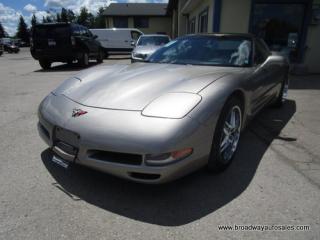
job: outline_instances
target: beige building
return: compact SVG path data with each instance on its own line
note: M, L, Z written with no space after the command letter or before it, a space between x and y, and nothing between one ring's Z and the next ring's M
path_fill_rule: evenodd
M167 13L167 4L155 3L111 3L106 9L104 13L106 17L106 28L136 28L140 30L146 34L155 34L155 33L171 35L171 17Z
M175 37L190 33L213 32L224 32L245 33L249 32L263 38L272 50L281 52L288 57L290 61L297 69L314 73L320 73L320 0L225 0L169 0L168 7L168 14L172 15L172 37Z

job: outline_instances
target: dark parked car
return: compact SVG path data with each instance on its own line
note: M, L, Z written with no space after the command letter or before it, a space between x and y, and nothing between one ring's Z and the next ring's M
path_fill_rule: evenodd
M9 53L18 53L20 50L18 46L14 44L10 43L5 43L4 46L4 50Z
M104 54L100 44L96 39L97 37L92 34L86 27L77 24L67 23L50 23L48 24L41 24L37 25L32 29L31 38L31 53L34 59L39 60L40 65L44 69L50 68L53 62L64 62L70 64L76 59L80 65L85 66L89 65L89 59L96 59L98 63L103 62Z
M2 38L1 41L3 45L3 50L9 53L18 53L20 51L19 46L15 44L13 40L9 38Z

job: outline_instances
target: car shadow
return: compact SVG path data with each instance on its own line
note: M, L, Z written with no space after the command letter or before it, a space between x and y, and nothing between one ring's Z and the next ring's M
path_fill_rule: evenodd
M149 185L139 184L120 179L83 167L74 165L69 169L64 169L51 162L52 155L49 149L42 152L41 157L45 166L56 182L51 183L76 201L85 201L107 211L140 221L165 226L180 226L197 220L211 213L224 206L239 196L248 186L254 177L260 161L274 139L280 139L284 141L295 141L295 139L281 137L281 130L285 127L296 111L296 102L289 99L281 109L267 108L254 118L243 133L234 161L227 170L222 173L215 175L209 173L204 169L198 171L179 180L162 185Z
M63 72L78 71L86 69L98 65L98 63L94 62L89 62L89 65L86 67L79 66L77 63L70 64L61 64L53 66L49 69L40 69L33 71L36 72Z
M320 88L320 74L311 74L307 75L291 75L290 78L290 84L289 82L290 89L295 90L319 90Z

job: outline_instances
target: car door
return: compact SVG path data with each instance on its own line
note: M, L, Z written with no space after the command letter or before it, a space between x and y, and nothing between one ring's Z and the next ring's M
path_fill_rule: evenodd
M268 63L267 59L270 53L266 51L261 45L260 41L254 40L254 64L252 78L251 82L253 91L252 92L252 96L251 101L253 112L257 111L265 105L270 99L270 88L272 85L273 80L272 79L272 67Z

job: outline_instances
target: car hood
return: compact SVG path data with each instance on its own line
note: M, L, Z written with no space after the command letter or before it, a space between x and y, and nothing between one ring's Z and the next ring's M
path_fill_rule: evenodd
M149 55L151 54L161 47L162 46L137 46L133 51L134 53L145 54Z
M118 65L94 68L81 72L73 78L67 80L56 89L53 93L57 95L61 94L78 103L92 107L127 110L141 110L153 100L164 94L171 92L186 92L197 93L214 81L226 75L226 71L230 72L232 68L198 66L167 64L137 63L129 65Z

